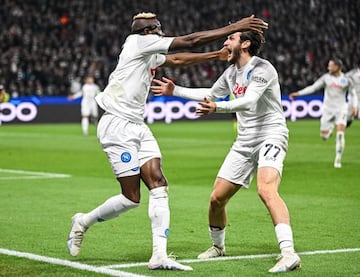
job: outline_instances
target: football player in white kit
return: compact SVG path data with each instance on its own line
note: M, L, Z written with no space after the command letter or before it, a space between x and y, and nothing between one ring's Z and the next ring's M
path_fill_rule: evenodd
M149 269L186 270L192 270L192 267L183 265L167 256L167 240L169 229L170 217L167 182L161 167L161 153L158 145L153 135L148 127L144 122L145 105L156 68L160 66L177 66L194 64L220 58L226 51L216 51L202 54L194 53L178 53L167 56L168 51L196 47L226 36L237 30L254 30L260 32L267 28L267 24L258 18L248 17L227 26L214 30L198 32L178 37L165 37L159 21L154 13L141 13L133 17L132 32L126 39L119 57L118 65L109 77L109 82L104 91L97 96L97 102L105 112L98 124L98 138L103 149L107 155L114 173L121 187L121 194L112 197L96 208L88 213L76 213L72 219L72 226L68 240L68 248L71 255L75 256L79 253L84 234L90 226L97 222L108 220L138 206L140 202L140 179L144 182L149 190L149 207L148 212L151 223L153 242L153 251L148 265Z
M263 42L263 38L259 33L249 31L245 32L237 32L229 36L224 45L228 50L228 62L232 64L224 72L211 88L187 88L176 86L170 79L154 80L156 84L151 87L154 95L173 95L190 99L201 101L196 113L200 116L215 112L220 113L231 113L236 112L238 123L238 135L223 163L216 178L210 199L209 214L209 231L213 246L199 255L199 259L212 258L225 255L225 230L227 222L226 205L234 194L241 188L248 188L257 170L257 187L259 196L269 211L275 228L275 232L281 251L280 260L268 272L283 272L292 270L300 267L300 258L295 251L289 213L286 205L278 193L278 188L280 184L284 160L287 152L288 144L288 132L281 102L281 95L277 72L270 62L256 56ZM214 102L213 100L225 97L230 94L234 94L235 100Z
M357 95L358 103L358 109L360 106L360 61L359 61L357 66L351 70L344 74L346 76L351 79L355 90ZM348 110L347 127L349 127L354 119L356 118L360 119L360 114L358 111L357 117L354 117L352 113L352 102L351 95L348 95Z
M97 103L95 99L96 95L100 92L99 86L94 82L94 78L91 76L87 76L85 79L85 84L81 88L81 90L73 95L69 96L68 99L71 100L76 99L82 97L81 104L81 114L82 118L81 123L83 135L86 136L88 135L89 123L91 119L95 125L97 125L98 119L98 107Z
M335 123L336 127L336 153L334 163L334 168L342 168L341 160L345 145L345 132L347 121L348 105L346 101L346 96L348 92L351 96L351 104L352 108L351 111L352 115L356 117L358 112L358 102L356 93L351 80L341 71L342 67L342 63L340 59L335 58L328 61L328 73L323 75L311 85L301 90L289 94L289 98L292 100L297 96L310 94L318 91L324 88L323 113L320 120L320 135L325 141L331 136L333 129Z

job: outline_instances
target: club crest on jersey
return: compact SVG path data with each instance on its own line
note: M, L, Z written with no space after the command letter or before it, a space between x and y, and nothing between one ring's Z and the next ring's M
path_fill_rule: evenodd
M232 91L233 95L239 97L239 96L243 96L245 93L247 88L246 86L242 86L238 83L235 83L234 87Z
M121 161L125 163L126 163L130 162L131 158L132 158L130 153L128 152L123 152L121 155Z

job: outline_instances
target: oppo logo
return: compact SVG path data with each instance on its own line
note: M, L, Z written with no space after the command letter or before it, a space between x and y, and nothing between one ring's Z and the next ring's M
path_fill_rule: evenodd
M163 120L167 123L171 123L173 120L184 119L182 118L191 119L195 119L199 117L195 115L196 106L198 105L196 101L189 101L185 103L178 101L172 101L166 102L155 101L147 103L146 107L145 116L147 123L153 123L154 121ZM284 112L285 117L291 121L295 121L296 119L308 117L313 118L319 118L322 114L322 110L323 102L320 100L312 100L308 102L303 100L296 100L292 101L286 100L282 100L282 104Z
M166 102L155 101L147 103L145 111L145 116L147 123L152 123L157 120L163 120L167 123L171 123L174 120L185 118L190 119L195 119L199 117L195 115L195 111L198 104L196 101L190 101L183 103L180 101L172 101Z
M31 121L35 119L38 113L38 109L37 109L36 105L30 102L23 102L17 105L17 106L12 103L1 103L0 106L0 122L9 122L13 121L17 119L22 122L27 122Z
M292 121L296 121L296 119L301 118L309 117L313 118L317 118L321 117L322 113L323 102L320 100L312 100L308 102L307 102L303 100L297 100L291 101L287 100L283 100L282 103L283 108L285 117L290 119Z

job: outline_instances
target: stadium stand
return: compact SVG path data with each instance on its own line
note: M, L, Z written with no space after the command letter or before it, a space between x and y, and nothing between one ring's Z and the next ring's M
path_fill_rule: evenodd
M159 0L155 1L139 0L94 0L90 1L82 0L34 0L30 1L16 0L3 0L0 6L0 84L4 85L12 97L35 95L68 95L79 80L88 74L92 74L101 88L105 87L109 75L116 65L121 46L129 32L132 16L141 11L153 11L157 14L167 35L180 35L200 30L222 26L237 19L254 14L268 22L270 27L266 35L267 42L260 56L269 59L279 71L282 88L284 94L309 84L325 72L328 59L335 55L343 59L345 70L350 70L360 55L359 20L360 1L348 0L294 0L290 1L284 0L275 1L267 0L220 1L214 0ZM222 62L211 63L180 69L159 69L158 74L174 78L180 84L190 86L210 86L228 64ZM222 41L196 50L205 51L217 49L222 46Z

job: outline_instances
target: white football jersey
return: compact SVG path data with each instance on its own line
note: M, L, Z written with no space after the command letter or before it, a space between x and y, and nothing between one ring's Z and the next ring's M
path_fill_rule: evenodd
M346 76L352 80L353 84L354 87L359 97L360 95L360 68L354 68L345 74L345 76Z
M229 113L236 112L238 123L238 133L240 137L249 135L249 138L256 136L266 136L276 134L287 136L288 132L281 102L281 94L277 71L270 62L254 55L245 66L238 68L234 65L229 66L210 89L189 89L177 86L174 91L174 95L200 101L207 97L212 99L224 98L232 93L236 99L232 101L224 101L216 102L217 107L215 112L224 113Z
M92 103L94 100L96 96L100 91L100 89L98 85L94 84L84 84L82 87L82 103Z
M323 101L324 105L324 110L331 110L333 111L346 109L346 95L348 91L351 91L351 80L342 73L338 76L331 75L329 72L323 75L311 85L299 91L299 95L305 95L313 93L320 90L324 87L324 97Z
M127 37L122 50L119 56L119 60L116 68L111 74L109 78L109 83L103 92L95 98L101 108L110 113L132 122L139 123L144 121L145 106L150 89L151 82L155 75L156 68L164 63L166 59L164 54L168 52L169 47L174 38L172 37L163 37L156 35L142 35L134 34Z

